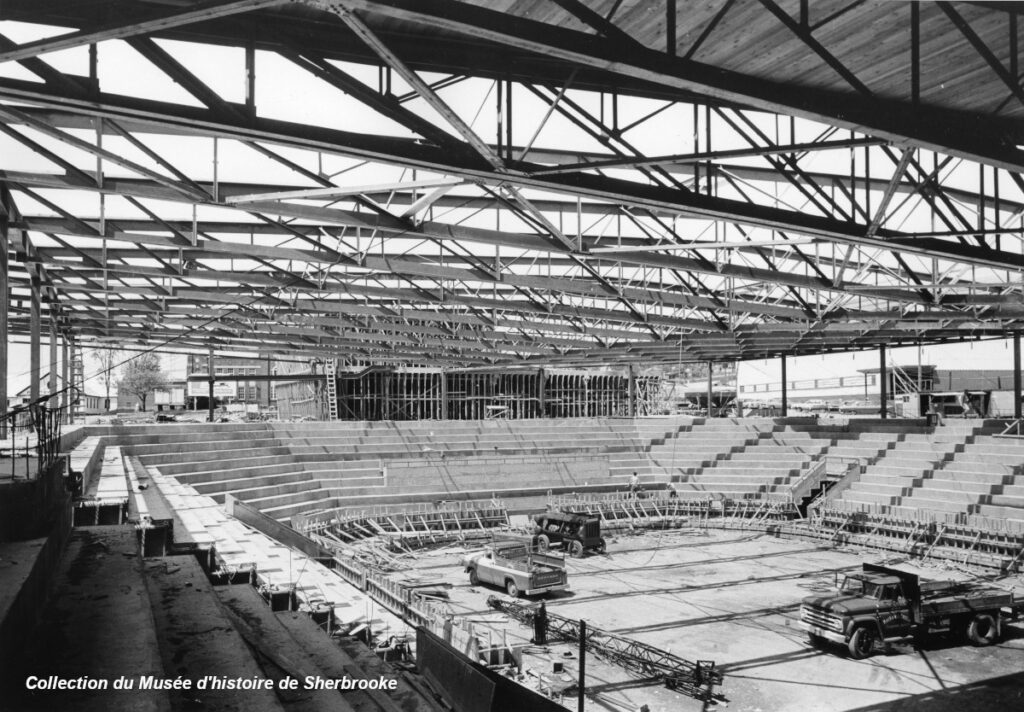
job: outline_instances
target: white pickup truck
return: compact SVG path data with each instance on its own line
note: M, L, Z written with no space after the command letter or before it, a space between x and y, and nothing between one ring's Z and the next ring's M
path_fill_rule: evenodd
M531 553L526 543L512 542L496 544L482 551L470 553L463 558L463 565L473 586L484 583L502 587L511 596L545 594L551 591L564 590L568 588L564 557L543 553Z

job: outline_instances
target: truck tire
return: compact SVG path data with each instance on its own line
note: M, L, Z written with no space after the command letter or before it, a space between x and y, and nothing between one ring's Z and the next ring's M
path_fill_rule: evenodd
M507 594L512 597L515 598L519 597L520 593L519 589L514 580L510 579L506 579L505 586Z
M604 538L600 538L598 544L594 549L596 553L601 554L605 554L607 549L606 542Z
M536 544L537 551L541 552L545 552L549 551L550 547L550 538L546 535L542 534L537 537Z
M479 586L480 582L477 572L475 568L472 568L469 573L469 581L471 586Z
M569 547L569 551L570 555L574 558L578 558L582 557L584 552L584 548L581 542L577 540L575 540L570 543Z
M852 658L859 660L869 657L872 653L877 636L876 631L867 625L863 625L855 629L847 644L848 650Z
M993 644L996 640L998 632L997 624L993 616L987 613L978 613L973 618L968 625L966 635L969 642L976 646L984 647Z

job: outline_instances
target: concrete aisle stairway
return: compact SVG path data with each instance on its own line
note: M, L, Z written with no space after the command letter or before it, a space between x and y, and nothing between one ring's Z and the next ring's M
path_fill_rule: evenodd
M195 681L209 675L220 677L264 680L268 679L241 636L221 607L197 561L192 556L146 559L146 585L158 636L165 677L172 678L179 676ZM174 710L190 709L199 705L205 710L245 710L249 712L312 712L309 707L289 705L273 690L245 690L207 689L172 691L170 697Z
M980 424L965 426L959 423L937 428L927 433L913 432L905 434L901 440L883 452L881 457L873 464L869 465L859 479L842 494L839 500L849 505L869 507L882 507L887 511L907 496L927 478L964 447Z
M992 504L1005 507L1024 507L1024 498L1015 482L1018 474L1024 470L1024 441L1001 438L978 433L947 461L933 471L900 500L897 511L919 509L968 515L981 512L981 506Z
M302 707L293 707L294 711L323 712L440 712L440 707L413 688L394 668L378 658L358 642L351 642L360 652L353 655L346 651L343 641L330 639L307 615L300 612L272 612L254 589L244 586L221 586L213 589L236 629L261 659L267 674L274 679L290 676L301 681L307 677L367 679L383 676L396 681L397 689L385 692L377 690L350 690L343 693L321 690L299 691L294 695Z
M23 684L13 686L0 699L0 708L8 711L65 709L80 712L168 712L173 708L167 692L145 691L27 691L24 684L26 676L73 678L84 676L112 681L123 675L134 680L146 675L164 676L158 641L133 528L125 525L105 525L74 530L58 566L53 589L23 655L15 661L16 669L4 671L4 675Z
M776 423L769 419L713 419L699 418L693 420L689 427L684 426L674 437L666 439L664 443L650 446L650 460L677 482L688 483L693 475L736 452L755 444L774 429Z
M773 424L773 431L759 431L758 439L729 453L705 467L684 478L679 486L680 490L690 489L706 491L737 499L783 490L812 465L833 442L831 432L810 427L798 429L784 425Z

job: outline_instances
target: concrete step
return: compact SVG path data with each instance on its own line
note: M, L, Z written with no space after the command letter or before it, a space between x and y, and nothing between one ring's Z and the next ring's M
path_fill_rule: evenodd
M903 498L898 505L906 510L927 510L939 512L958 513L967 513L967 509L971 502L963 501L946 500L930 497L912 497L910 498Z
M1024 508L1024 495L1013 493L1005 493L998 495L992 495L989 500L988 504L1001 507Z
M234 458L227 457L208 460L183 461L173 462L155 462L150 458L139 458L145 465L158 467L165 475L192 474L197 474L209 471L213 472L225 470L244 470L255 467L267 467L295 462L293 457L286 453L265 454L261 452L250 457Z
M267 438L256 441L223 441L223 447L208 447L210 443L168 443L161 445L150 445L125 449L131 454L155 463L202 459L204 454L209 461L224 457L246 457L246 453L265 450L268 454L289 452L287 448L276 438Z
M1024 501L1020 506L1016 506L1009 504L983 504L978 507L977 513L979 516L995 518L1024 523Z
M196 680L210 674L231 678L266 679L264 674L249 648L224 612L196 559L184 556L165 559L146 560L146 581L160 643L160 652L166 669L176 675ZM273 690L222 690L206 689L202 695L202 710L243 710L255 712L282 712L285 708ZM175 709L187 709L196 695L196 691L175 691L170 694Z
M0 673L0 682L9 677L12 683L0 699L0 708L27 712L37 710L74 710L78 712L172 712L171 698L167 692L132 690L28 692L24 686L28 675L69 679L85 676L113 681L123 676L136 680L141 676L176 676L175 667L164 667L158 645L158 634L146 589L133 526L101 526L73 530L54 576L51 594L27 643Z
M908 494L913 490L910 486L896 485L886 485L873 483L855 482L845 491L848 493L866 493L884 495L891 497L896 497Z
M899 498L882 493L876 493L861 491L855 491L848 490L841 495L841 500L846 502L877 505L875 504L888 505L892 504Z

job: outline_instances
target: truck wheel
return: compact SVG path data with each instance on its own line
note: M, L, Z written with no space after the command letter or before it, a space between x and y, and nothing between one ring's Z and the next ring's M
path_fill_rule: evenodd
M997 635L997 625L992 615L985 613L977 613L967 627L967 638L973 645L980 646L988 646L995 642Z
M606 542L604 538L600 538L598 544L595 548L596 553L601 554L606 553Z
M877 637L875 631L868 626L861 626L854 631L848 643L848 649L851 657L857 660L867 658L871 654Z
M536 544L538 552L545 552L549 551L550 547L550 541L547 535L542 534L537 537Z
M479 585L480 581L476 569L471 569L469 573L469 577L470 585L475 586Z
M518 597L520 592L516 584L511 578L506 581L506 591L508 595L514 598Z
M569 549L570 555L574 558L581 558L584 552L584 547L580 541L575 540L570 543Z

